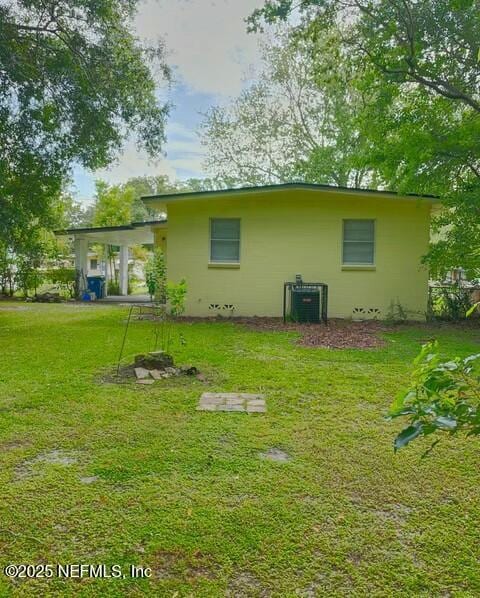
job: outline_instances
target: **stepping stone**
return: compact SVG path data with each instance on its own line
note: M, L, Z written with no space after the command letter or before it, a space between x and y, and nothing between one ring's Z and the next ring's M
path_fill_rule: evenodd
M216 411L229 411L244 412L245 410L243 403L239 404L221 404L216 406Z
M146 385L150 385L154 384L155 380L151 379L137 379L136 382L138 384Z
M138 380L147 379L150 377L150 371L145 368L141 367L137 367L134 369L136 377Z
M201 395L197 409L199 411L235 412L258 413L265 413L267 410L266 403L263 395L258 394L240 393L216 393L206 392Z
M252 399L246 401L246 411L249 413L258 412L262 412L260 413L266 412L266 405L264 400L262 399Z

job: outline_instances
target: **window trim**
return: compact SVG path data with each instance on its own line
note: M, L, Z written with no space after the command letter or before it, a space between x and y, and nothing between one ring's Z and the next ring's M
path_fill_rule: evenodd
M342 221L342 236L341 240L342 256L342 269L360 269L364 268L373 269L376 267L376 245L377 247L376 238L377 226L376 219L372 218L344 218ZM345 242L366 243L371 244L372 241L345 241L345 225L346 221L367 221L373 223L373 256L372 262L345 262Z
M242 227L241 222L241 218L237 217L230 217L217 216L209 218L209 259L208 263L209 267L239 267L241 260L241 231ZM238 260L232 261L221 261L213 259L212 252L212 223L216 220L233 220L238 221L239 225L238 248ZM215 239L215 241L233 241L235 240L229 239Z

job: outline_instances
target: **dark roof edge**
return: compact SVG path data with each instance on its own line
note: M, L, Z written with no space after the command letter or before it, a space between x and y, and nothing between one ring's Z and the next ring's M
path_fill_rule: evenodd
M128 225L123 225L100 227L93 227L77 228L57 230L54 231L54 234L58 235L62 235L78 233L103 232L109 232L127 230L135 230L135 228L140 228L146 226L164 223L168 221L165 219L160 220L156 220L143 222L135 222Z
M146 196L141 196L142 201L152 201L162 199L176 199L192 197L197 197L226 194L231 193L244 193L260 191L272 191L284 188L296 188L312 190L319 190L351 192L363 194L367 193L397 197L430 199L438 201L440 198L434 195L423 195L411 193L400 193L393 191L363 188L356 188L341 186L336 186L323 184L301 183L284 183L280 184L276 184L260 186L254 186L203 191L175 193L161 194Z

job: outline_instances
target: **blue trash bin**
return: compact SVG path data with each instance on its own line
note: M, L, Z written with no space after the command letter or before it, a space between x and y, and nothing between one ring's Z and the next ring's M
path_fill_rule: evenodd
M87 276L87 284L88 290L94 293L96 298L100 299L104 298L105 294L105 278L102 276Z

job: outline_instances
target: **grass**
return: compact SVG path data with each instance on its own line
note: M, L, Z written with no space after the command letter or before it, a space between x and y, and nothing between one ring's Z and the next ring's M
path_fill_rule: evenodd
M387 423L383 417L394 395L408 379L411 362L423 342L435 335L447 353L464 355L478 350L479 331L447 327L403 326L388 334L386 347L373 350L327 350L296 346L294 333L252 331L230 323L185 323L177 325L188 344L174 348L178 363L194 364L208 376L208 384L194 379L169 379L150 386L103 383L101 377L115 365L127 310L114 306L30 305L0 303L0 563L78 563L152 567L152 579L33 579L12 581L0 574L0 596L316 596L349 595L359 596L478 595L480 591L478 532L480 501L479 439L445 439L428 459L419 459L426 445L419 442L394 456L391 443L400 423ZM201 391L265 392L269 410L266 415L203 413L194 411ZM151 323L134 323L125 348L130 355L150 349ZM292 458L284 464L258 458L270 448L282 449ZM97 476L89 485L80 479Z

